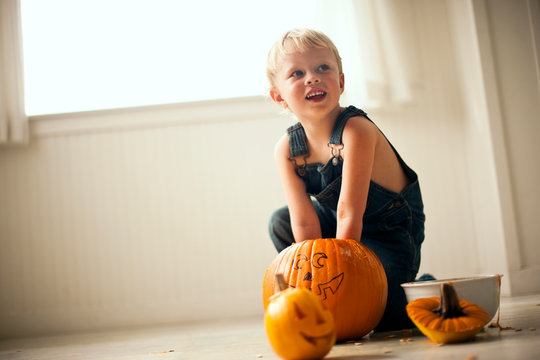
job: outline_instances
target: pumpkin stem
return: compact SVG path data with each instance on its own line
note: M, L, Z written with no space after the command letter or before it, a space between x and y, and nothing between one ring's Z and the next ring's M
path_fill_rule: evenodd
M445 319L450 318L454 318L466 315L459 304L459 299L456 292L454 288L451 284L446 283L442 283L440 287L441 297L440 306L433 311L438 314Z
M278 273L276 274L275 275L275 292L277 293L282 291L288 288L288 285L283 275L284 274Z

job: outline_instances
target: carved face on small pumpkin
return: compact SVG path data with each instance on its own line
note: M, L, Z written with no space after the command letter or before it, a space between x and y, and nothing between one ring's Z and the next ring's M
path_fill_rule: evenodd
M271 298L265 314L265 323L267 335L274 350L277 354L286 359L305 359L322 358L330 351L336 340L336 336L333 317L330 311L323 308L320 298L307 289L289 288L276 294Z

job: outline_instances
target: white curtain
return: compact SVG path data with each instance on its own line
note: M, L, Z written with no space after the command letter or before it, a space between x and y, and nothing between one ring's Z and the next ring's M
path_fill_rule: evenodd
M20 8L20 0L0 0L0 144L19 144L28 142L28 120L24 110L23 71L22 48L22 38Z
M337 2L318 0L318 22L321 30L325 32L334 40L343 59L345 82L344 102L364 107L376 107L388 105L403 104L412 101L415 82L419 82L419 73L415 60L415 42L413 8L413 0L344 0Z

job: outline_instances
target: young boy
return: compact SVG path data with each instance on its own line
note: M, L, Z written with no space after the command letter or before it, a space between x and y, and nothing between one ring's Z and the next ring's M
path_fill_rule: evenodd
M344 90L344 76L338 51L330 39L320 32L306 29L288 31L270 50L267 61L267 76L270 83L270 96L276 104L291 111L298 120L277 143L275 150L275 160L285 193L288 205L273 213L269 226L270 236L277 250L281 251L295 242L319 238L334 238L353 239L371 248L381 260L388 279L388 299L385 313L376 330L384 331L413 327L405 312L406 299L400 284L414 280L420 264L420 250L424 237L424 212L417 174L406 165L397 152L364 111L351 106L345 108L340 106L340 97Z

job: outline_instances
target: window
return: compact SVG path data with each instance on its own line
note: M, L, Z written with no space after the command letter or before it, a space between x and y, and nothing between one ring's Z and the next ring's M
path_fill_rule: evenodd
M271 1L235 0L221 1L139 0L21 0L24 63L25 107L28 115L74 112L80 111L260 95L264 93L266 83L264 66L266 54L271 44L282 32L294 27L314 27L316 11L313 1L299 1L275 0Z

